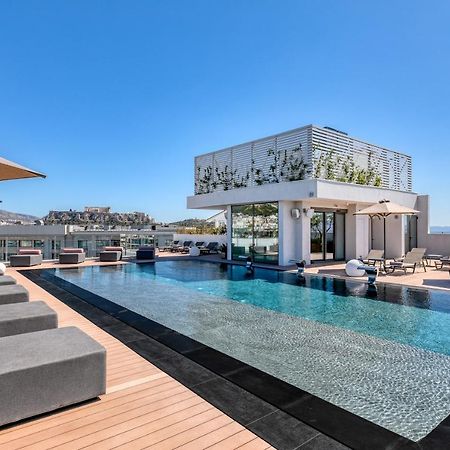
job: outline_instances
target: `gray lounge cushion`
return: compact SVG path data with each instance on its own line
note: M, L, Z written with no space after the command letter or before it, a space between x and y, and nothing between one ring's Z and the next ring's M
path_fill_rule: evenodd
M29 302L29 294L27 290L23 286L15 284L16 285L8 285L0 286L0 305L23 302Z
M11 285L12 285L16 284L16 280L12 277L11 276L3 275L4 276L0 276L0 286Z
M52 309L43 301L35 301L31 302L13 303L0 306L0 338L6 336L10 336L18 334L27 333L48 329L57 328L58 321L56 312Z
M76 327L66 327L0 338L0 426L93 398L105 393L106 385L106 351L101 345Z
M43 260L42 255L40 254L21 254L17 255L11 255L10 258L10 266L13 267L28 267L41 264Z
M59 263L64 264L75 264L86 261L85 260L85 253L60 253L59 258Z

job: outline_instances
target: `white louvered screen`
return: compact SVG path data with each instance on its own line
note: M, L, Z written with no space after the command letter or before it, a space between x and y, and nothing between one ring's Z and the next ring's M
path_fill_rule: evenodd
M342 174L340 172L341 165L337 164L339 158L350 158L358 168L366 170L372 168L381 180L381 187L397 190L406 191L412 191L412 162L409 156L352 138L344 134L335 131L317 127L313 127L312 134L313 160L313 165L317 164L318 155L323 153L328 154L333 151L334 169L334 174L337 180Z
M335 131L313 126L307 126L298 129L195 157L195 193L199 194L260 185L270 183L286 182L314 177L332 179L341 181L346 179L346 171L350 163L366 176L368 172L373 174L370 183L392 189L406 191L412 191L412 175L411 160L409 156L361 141ZM327 169L317 171L319 155L327 158ZM358 179L356 183L365 184Z

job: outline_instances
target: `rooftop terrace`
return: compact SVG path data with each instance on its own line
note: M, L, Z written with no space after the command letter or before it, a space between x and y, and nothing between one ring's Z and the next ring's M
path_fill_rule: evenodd
M303 127L197 156L195 160L195 195L206 194L218 191L236 189L274 183L282 183L307 179L323 179L363 185L373 186L402 191L412 191L412 164L411 157L402 153L356 139L338 131L313 125Z

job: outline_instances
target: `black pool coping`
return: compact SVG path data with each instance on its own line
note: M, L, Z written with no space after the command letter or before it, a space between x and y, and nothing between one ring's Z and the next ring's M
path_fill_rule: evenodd
M158 367L220 409L235 420L279 449L343 449L347 447L357 449L445 449L450 439L450 415L424 438L418 442L414 442L352 413L203 344L54 275L54 269L21 270L23 275L84 316Z

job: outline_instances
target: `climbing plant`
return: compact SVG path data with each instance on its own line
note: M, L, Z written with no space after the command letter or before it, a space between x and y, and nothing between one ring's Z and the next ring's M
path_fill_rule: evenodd
M203 194L207 193L212 192L214 188L211 183L213 171L211 166L206 166L203 170L199 167L197 167L196 186L196 192L199 194Z
M301 150L301 143L292 149L278 150L271 148L267 149L266 159L264 163L264 167L258 167L254 159L251 162L250 169L242 175L240 175L238 169L232 169L227 163L223 168L217 167L213 168L209 165L203 168L197 167L195 186L197 194L203 194L212 192L220 186L224 190L249 186L252 181L257 185L273 183L279 183L285 181L296 181L303 180L311 175L311 168L309 163L305 160Z
M374 164L373 157L373 152L369 152L367 168L360 167L356 164L352 155L346 157L336 156L336 152L332 150L323 149L319 147L314 147L314 177L324 179L354 184L375 186L377 187L382 186L382 178Z

